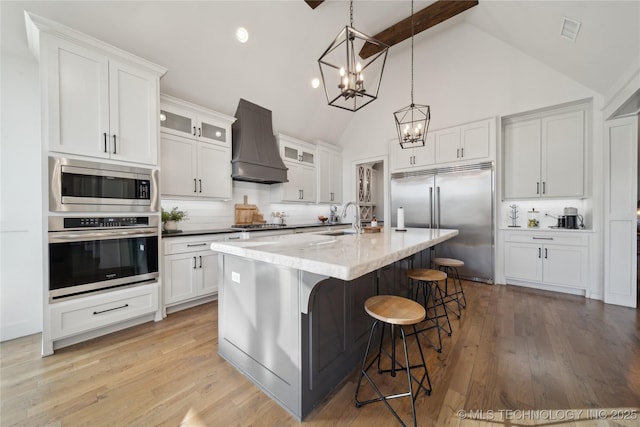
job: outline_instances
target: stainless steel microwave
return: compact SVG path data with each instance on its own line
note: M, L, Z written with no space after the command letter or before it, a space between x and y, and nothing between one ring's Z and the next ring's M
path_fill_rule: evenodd
M158 183L158 170L134 167L55 157L49 157L49 211L57 212L157 212L159 208Z

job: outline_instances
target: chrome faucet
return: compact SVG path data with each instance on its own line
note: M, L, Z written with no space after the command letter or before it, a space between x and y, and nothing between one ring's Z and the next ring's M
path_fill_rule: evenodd
M358 203L356 202L349 202L343 207L342 218L346 218L347 211L348 207L352 205L354 206L356 211L355 215L354 220L352 223L352 226L356 233L359 234L361 233L361 226L360 207Z

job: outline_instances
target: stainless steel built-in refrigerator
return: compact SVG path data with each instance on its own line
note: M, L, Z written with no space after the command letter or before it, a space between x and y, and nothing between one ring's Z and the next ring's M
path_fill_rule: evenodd
M493 164L489 162L474 165L426 170L418 172L394 173L391 179L391 222L393 227L397 226L397 207L403 207L406 227L459 229L459 235L452 239L436 246L432 257L456 258L464 261L465 266L459 270L461 276L467 279L489 283L494 282L493 199Z

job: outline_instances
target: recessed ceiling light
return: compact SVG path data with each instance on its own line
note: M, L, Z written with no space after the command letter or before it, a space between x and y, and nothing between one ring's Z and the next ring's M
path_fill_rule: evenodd
M317 78L313 78L311 82L311 86L315 89L319 87L320 83L320 80Z
M239 27L236 31L236 39L242 43L246 43L248 41L249 35L247 30L243 27Z
M561 30L561 36L575 43L581 24L581 23L575 20L565 17L563 17L562 25Z

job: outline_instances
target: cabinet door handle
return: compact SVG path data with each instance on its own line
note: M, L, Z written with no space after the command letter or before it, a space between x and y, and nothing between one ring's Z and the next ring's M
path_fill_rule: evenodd
M116 154L117 153L116 138L116 134L113 134L113 146L114 144L113 150L113 154Z
M552 237L532 237L533 240L554 240L554 238Z
M541 249L539 246L538 251L538 258L541 258Z
M460 156L460 149L457 149L457 152L456 157L459 158Z
M206 243L199 243L197 244L187 244L187 247L192 247L205 246L208 244Z
M193 260L193 269L196 269L196 258L194 255Z
M193 126L193 130L192 132L193 136L196 136L196 126Z
M198 192L197 191L197 182L195 178L193 179L194 181L194 193Z
M536 194L540 194L540 183L538 182L536 182Z
M202 193L202 181L201 179L197 180L199 181L199 188L200 188L199 192Z
M545 259L548 259L548 250L549 249L545 248Z
M198 137L202 137L201 127L198 127Z
M108 312L125 308L129 306L129 304L124 304L124 305L113 308L100 311L95 311L94 310L93 315L96 315Z
M199 268L202 269L202 256L199 256Z
M546 194L546 182L542 182L542 194Z
M107 147L107 133L102 134L104 135L104 152L106 153L108 152Z
M465 157L464 156L464 148L465 147L461 148L461 158Z
M228 240L235 240L240 239L240 236L236 236L238 237L229 237Z

